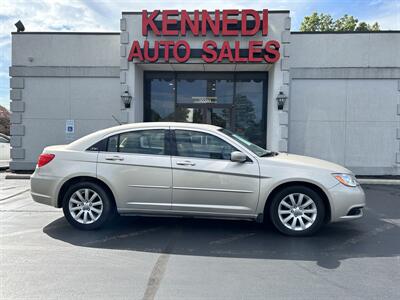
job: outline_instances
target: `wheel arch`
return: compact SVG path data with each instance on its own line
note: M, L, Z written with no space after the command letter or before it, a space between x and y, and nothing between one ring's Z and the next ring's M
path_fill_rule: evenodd
M90 182L95 183L101 186L108 193L110 197L113 202L114 206L116 206L116 200L114 194L108 185L103 181L95 177L87 176L77 176L69 179L63 183L59 191L57 198L57 207L60 208L62 207L62 202L65 194L70 186L77 183L82 182Z
M313 190L318 193L321 197L324 203L326 209L324 222L326 223L331 220L331 213L332 209L330 201L326 192L321 187L314 183L300 180L292 181L282 183L276 186L271 190L266 199L263 212L264 218L269 217L269 211L272 200L275 195L279 192L286 188L293 186L304 186L309 188Z

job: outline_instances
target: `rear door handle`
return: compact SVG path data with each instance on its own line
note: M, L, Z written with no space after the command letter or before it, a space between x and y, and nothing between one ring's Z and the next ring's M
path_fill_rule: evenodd
M190 161L177 161L176 163L177 165L190 166L195 166L195 163L194 163Z
M119 156L114 156L112 157L106 157L105 160L112 161L122 161L125 159Z

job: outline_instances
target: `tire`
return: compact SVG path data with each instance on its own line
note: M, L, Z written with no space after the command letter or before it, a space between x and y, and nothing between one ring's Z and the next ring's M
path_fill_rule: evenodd
M64 196L62 204L64 215L68 222L73 226L81 230L92 230L100 228L103 225L114 215L115 208L110 196L104 189L104 188L97 184L92 182L80 182L70 186Z
M326 208L320 195L313 189L300 185L288 187L278 192L273 198L270 207L269 215L272 222L276 229L285 235L294 236L309 236L315 234L320 229L324 222Z

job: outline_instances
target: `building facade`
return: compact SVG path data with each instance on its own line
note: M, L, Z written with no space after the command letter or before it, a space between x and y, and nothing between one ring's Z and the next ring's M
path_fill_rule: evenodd
M54 33L26 32L12 34L12 63L10 75L12 170L29 170L35 167L37 157L46 145L67 143L93 131L121 123L159 121L210 123L238 132L253 142L272 150L314 156L342 164L361 175L400 175L400 36L400 32L334 33L310 33L290 32L290 11L230 11L203 11L123 12L118 33Z

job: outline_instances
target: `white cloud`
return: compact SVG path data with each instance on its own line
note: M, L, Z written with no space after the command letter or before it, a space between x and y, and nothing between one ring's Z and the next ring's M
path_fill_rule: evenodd
M374 4L376 5L375 10L375 14L365 20L366 22L371 23L378 22L382 30L400 30L400 0L394 0L392 1L380 1Z

